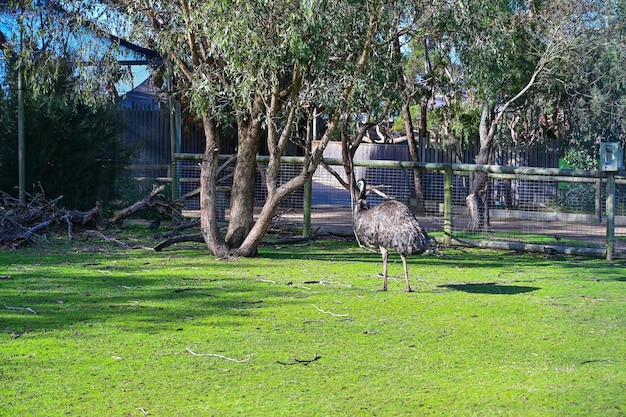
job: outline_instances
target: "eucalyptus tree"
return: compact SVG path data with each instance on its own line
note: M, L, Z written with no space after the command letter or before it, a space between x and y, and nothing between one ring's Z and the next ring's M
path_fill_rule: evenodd
M158 51L174 73L178 89L202 120L207 144L201 164L201 229L209 250L219 258L231 255L254 256L280 202L290 193L302 186L314 172L328 143L336 132L342 116L379 93L372 83L376 76L378 55L375 51L380 18L387 13L391 3L383 0L351 1L307 0L202 1L196 0L153 1L115 0L107 4L132 20L132 38ZM217 188L218 156L223 127L235 123L238 131L237 158L232 188L229 226L225 236L219 230L215 205ZM312 147L310 137L299 143L306 161L298 175L283 182L280 177L280 160L299 122L307 122L312 108L323 109L328 116L328 127L317 146ZM263 140L270 155L265 174L267 197L259 217L253 218L256 155Z
M547 2L531 0L517 1L487 1L464 0L452 3L442 2L446 17L439 21L442 25L441 31L448 39L467 92L476 98L481 110L479 130L480 150L474 161L479 164L489 164L492 144L500 123L508 110L531 90L547 80L557 78L559 66L568 60L580 37L593 26L588 19L595 15L596 2L560 0ZM471 218L469 228L473 230L483 230L488 228L488 183L486 174L477 173L472 181L467 203Z
M408 1L407 3L400 2L396 9L391 32L393 51L393 60L396 70L396 78L397 92L400 98L400 111L409 152L412 161L417 162L421 161L419 150L425 149L426 141L426 128L427 104L432 96L433 84L430 79L433 71L430 55L431 43L428 23L432 18L430 9L421 2ZM413 173L416 201L416 209L419 214L424 210L423 192L420 171L414 168ZM411 107L416 100L420 105L420 123L418 139L419 149L416 145L414 134L415 128L411 111ZM422 54L416 52L421 50Z
M604 2L604 9L599 9L594 26L595 30L591 31L587 40L576 51L576 65L569 68L567 80L562 85L564 100L564 137L569 143L570 157L596 161L597 143L601 141L618 141L626 146L626 82L626 67L624 63L626 59L626 2L622 0Z

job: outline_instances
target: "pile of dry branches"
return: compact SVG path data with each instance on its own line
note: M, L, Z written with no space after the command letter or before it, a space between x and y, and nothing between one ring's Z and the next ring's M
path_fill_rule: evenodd
M160 200L160 192L164 190L164 186L154 187L151 193L143 199L122 210L115 212L109 220L104 220L102 207L99 201L90 211L68 210L58 206L61 196L49 201L45 196L43 190L34 195L28 194L25 203L0 190L0 247L10 249L17 249L32 242L36 239L42 239L41 230L53 228L67 230L68 240L72 241L75 231L92 230L100 230L108 224L118 224L127 217L142 210L153 209L162 214L172 215L179 204Z
M87 212L59 208L57 204L63 196L48 201L42 191L34 195L27 194L27 201L23 202L12 197L7 193L0 191L0 246L7 248L16 249L29 243L39 237L38 231L53 226L60 226L67 227L68 236L71 241L74 227L97 227L102 221L102 209L99 203L91 210Z

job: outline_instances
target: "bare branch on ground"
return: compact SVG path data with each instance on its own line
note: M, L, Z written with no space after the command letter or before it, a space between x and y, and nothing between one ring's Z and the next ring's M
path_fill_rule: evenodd
M320 359L322 357L314 353L314 358L309 360L304 360L296 358L295 357L293 362L289 362L278 361L276 362L282 365L308 365Z
M325 314L328 314L335 317L346 317L350 315L346 314L337 314L332 312L326 311L320 308L313 304L310 305L312 306L319 311Z
M5 304L4 303L4 307L7 309L12 310L23 310L28 311L36 315L37 315L37 312L33 309L29 307L19 307L9 306Z
M205 353L197 353L193 351L188 347L186 349L188 352L194 356L211 357L215 357L221 359L238 363L244 363L248 361L253 357L251 356L247 357L249 358L243 359L238 359L232 358L217 354Z

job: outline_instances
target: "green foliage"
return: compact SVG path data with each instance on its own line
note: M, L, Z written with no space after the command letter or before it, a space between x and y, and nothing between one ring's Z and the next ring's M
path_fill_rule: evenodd
M478 128L480 120L480 109L468 106L466 103L457 102L453 102L448 106L443 106L433 110L428 121L429 123L429 128L436 132L438 141L445 147L453 147L466 145L478 140Z
M124 22L111 16L108 11L95 1L79 1L50 2L30 1L10 1L0 8L2 15L2 24L0 28L0 44L5 59L12 72L20 67L26 83L33 96L59 94L61 91L74 101L94 105L109 101L114 98L113 85L123 77L127 77L129 72L121 68L117 62L119 51L117 43L108 41L104 35L106 32L119 34L124 32ZM108 25L104 32L91 25L90 20L96 16L102 20L107 21ZM71 15L79 9L84 16ZM117 24L116 30L111 29L112 24ZM73 79L66 78L68 73L72 75Z
M365 43L370 14L379 13L381 23L389 17L391 6L366 2L313 0L301 2L287 0L273 1L205 1L193 3L188 11L179 9L170 2L156 2L150 10L141 3L130 0L119 3L120 11L133 17L136 26L133 35L139 42L153 43L166 57L170 57L183 93L197 112L207 112L214 118L224 122L251 111L253 97L258 94L266 99L265 104L270 105L272 91L288 89L283 99L294 99L306 106L312 104L330 109L342 104L344 89L354 82L353 107L377 105L389 76L394 73L382 46L368 58L370 65L359 68L359 59ZM289 98L290 85L298 71L302 77L302 86ZM169 23L155 31L150 19L157 18ZM273 119L282 130L286 115L282 112ZM202 52L196 50L201 44Z
M25 93L25 103L24 107L26 155L25 156L27 193L42 187L48 197L53 198L63 195L61 204L67 208L90 209L98 199L105 203L113 197L113 184L129 160L130 154L124 147L121 140L121 118L112 104L89 107L70 98L67 94L74 80L65 73L61 73L57 82L59 89L49 95ZM0 104L0 189L15 194L18 182L17 137L17 98L13 89L10 94L2 97Z
M626 58L626 53L622 47L609 44L603 44L582 56L581 68L568 86L568 92L572 97L568 104L566 115L570 128L566 139L569 143L591 151L598 141L614 141L626 143L626 126L623 116L626 111L626 70L623 63Z
M463 83L467 89L475 89L480 99L489 99L510 97L518 92L528 81L538 59L536 52L542 49L540 37L535 31L526 2L488 1L471 1L461 2L445 11L445 17L439 21L441 33L445 33L451 46L451 51L457 58L458 67L462 74Z
M551 262L543 256L472 250L446 250L443 257L410 257L414 294L403 293L401 281L391 281L388 293L374 291L380 286L380 254L364 252L353 242L320 241L308 245L261 249L259 258L219 262L199 248L179 248L159 254L140 250L120 250L102 243L71 247L51 245L14 252L0 252L0 272L3 294L0 304L0 398L0 414L40 416L63 415L146 415L286 416L303 415L362 416L454 415L459 416L619 416L623 414L624 367L623 264L569 257ZM391 276L402 276L402 264L392 254ZM4 306L30 308L34 311L10 309ZM189 352L219 356L194 356Z
M580 147L571 147L566 150L564 155L559 162L559 167L566 169L580 169L591 170L597 168L597 158L594 158L589 149Z
M563 208L581 208L591 210L595 209L596 191L596 185L587 183L559 183L558 205ZM564 156L559 161L559 167L567 169L597 169L597 158L590 154L590 150L582 146L577 147L571 147L567 149Z
M471 107L464 103L454 101L448 105L429 110L428 114L427 125L431 143L436 143L445 148L460 148L470 143L475 143L478 139L478 129L480 117L480 109ZM393 129L397 131L404 132L404 121L401 115L394 120ZM420 115L420 107L416 105L411 106L411 114L414 120L414 126L418 126L419 118L414 115Z

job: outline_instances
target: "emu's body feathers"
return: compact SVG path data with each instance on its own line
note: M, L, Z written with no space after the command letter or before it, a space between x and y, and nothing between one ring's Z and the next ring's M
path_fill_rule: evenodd
M402 203L394 200L385 202L368 209L366 203L366 184L364 180L357 181L359 192L359 198L353 214L353 226L355 234L360 244L379 249L383 259L383 291L387 291L387 272L388 250L393 249L399 253L403 263L406 284L405 291L412 291L409 284L408 270L407 266L406 255L423 253L429 247L429 238L425 229L421 226L409 207Z
M369 208L362 207L355 210L353 223L355 232L361 244L375 248L383 247L387 249L394 249L400 254L406 255L423 253L428 248L428 236L408 207L399 201L391 200Z

